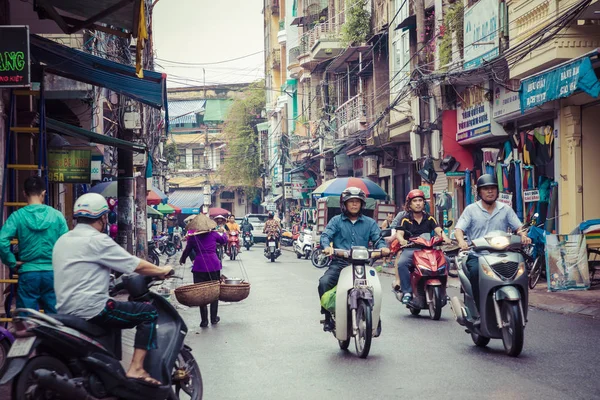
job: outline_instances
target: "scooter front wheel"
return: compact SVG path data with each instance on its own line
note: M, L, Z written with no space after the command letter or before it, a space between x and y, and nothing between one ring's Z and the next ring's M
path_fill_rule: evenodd
M429 312L431 320L439 320L441 316L442 310L442 300L441 287L437 286L430 286L429 289L430 293L429 294L431 302L429 304Z
M13 390L12 395L13 399L40 399L53 398L59 394L39 388L34 372L43 369L57 373L59 375L71 378L72 374L66 365L58 359L50 356L38 356L29 360L19 375L13 382ZM33 386L38 387L32 390Z
M475 345L479 347L485 347L489 344L490 340L490 338L471 332L471 337Z
M521 353L524 342L524 329L523 318L520 311L519 303L516 301L503 301L500 308L502 321L503 325L502 330L502 338L505 350L505 351L509 356L516 357Z
M338 343L341 350L347 350L349 347L350 342L350 338L345 339L347 340L338 340Z
M201 400L203 395L203 386L201 372L193 356L187 348L183 348L178 355L174 368L172 381L175 388L176 399L180 399ZM182 390L185 394L183 396Z
M370 350L372 337L372 310L370 304L364 299L360 299L358 305L356 320L358 327L358 333L355 339L355 344L357 353L360 358L366 358L368 355Z

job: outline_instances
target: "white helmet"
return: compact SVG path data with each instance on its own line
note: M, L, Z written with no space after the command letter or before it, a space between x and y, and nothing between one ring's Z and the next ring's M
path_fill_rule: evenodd
M109 208L107 202L103 196L97 193L88 193L79 197L76 201L74 206L73 215L75 217L82 217L94 219L98 219L103 215L109 212Z

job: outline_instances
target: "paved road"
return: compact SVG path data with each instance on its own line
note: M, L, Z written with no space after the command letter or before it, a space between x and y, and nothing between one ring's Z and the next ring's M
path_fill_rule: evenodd
M504 355L501 341L492 341L488 349L477 349L462 328L454 322L449 306L445 310L441 321L432 321L424 317L412 317L387 288L391 286L391 278L383 275L384 299L382 314L383 330L381 337L374 339L369 359L358 359L353 352L341 352L332 335L324 333L321 328L316 283L323 271L315 269L308 261L296 259L293 253L285 252L274 264L266 261L259 247L241 254L241 262L225 261L223 273L229 276L241 276L240 265L244 264L252 284L251 296L244 302L220 305L221 322L216 326L200 330L198 309L181 309L190 329L187 340L202 370L206 400L244 399L396 399L403 398L426 399L600 399L598 349L600 325L598 320L555 314L531 309L523 354L517 360Z

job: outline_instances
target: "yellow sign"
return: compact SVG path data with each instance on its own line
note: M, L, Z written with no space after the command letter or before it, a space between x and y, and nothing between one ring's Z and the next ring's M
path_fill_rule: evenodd
M50 182L69 183L91 183L91 150L48 150L49 178Z

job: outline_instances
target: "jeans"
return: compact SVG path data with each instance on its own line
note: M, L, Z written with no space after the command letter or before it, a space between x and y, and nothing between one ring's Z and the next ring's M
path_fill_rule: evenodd
M412 262L413 258L413 253L418 249L412 248L404 248L400 254L397 258L397 266L401 283L401 289L403 293L412 293L412 291L409 268Z
M342 264L336 261L333 261L325 272L323 276L319 280L318 291L320 300L324 293L330 290L337 285L341 272L348 264ZM329 317L330 313L321 306L321 313Z
M469 274L468 278L472 286L473 294L474 301L478 310L479 310L479 301L480 303L479 297L480 293L479 292L479 257L471 254L470 253L467 259L466 264Z
M18 283L16 304L17 308L28 308L37 310L42 309L48 314L56 314L56 296L54 290L54 278L53 271L32 271L19 274L19 279Z
M193 272L193 279L194 283L197 283L213 281L218 281L220 278L220 271L213 271L211 272ZM211 322L215 322L217 318L218 314L218 299L210 304L210 316ZM201 322L208 321L208 306L200 306Z
M136 332L134 344L134 348L146 350L157 349L156 338L156 322L158 315L156 308L152 305L148 303L136 302L119 302L109 298L105 307L101 313L89 320L90 323L96 324L102 327L107 327L119 329L130 329L136 326Z

